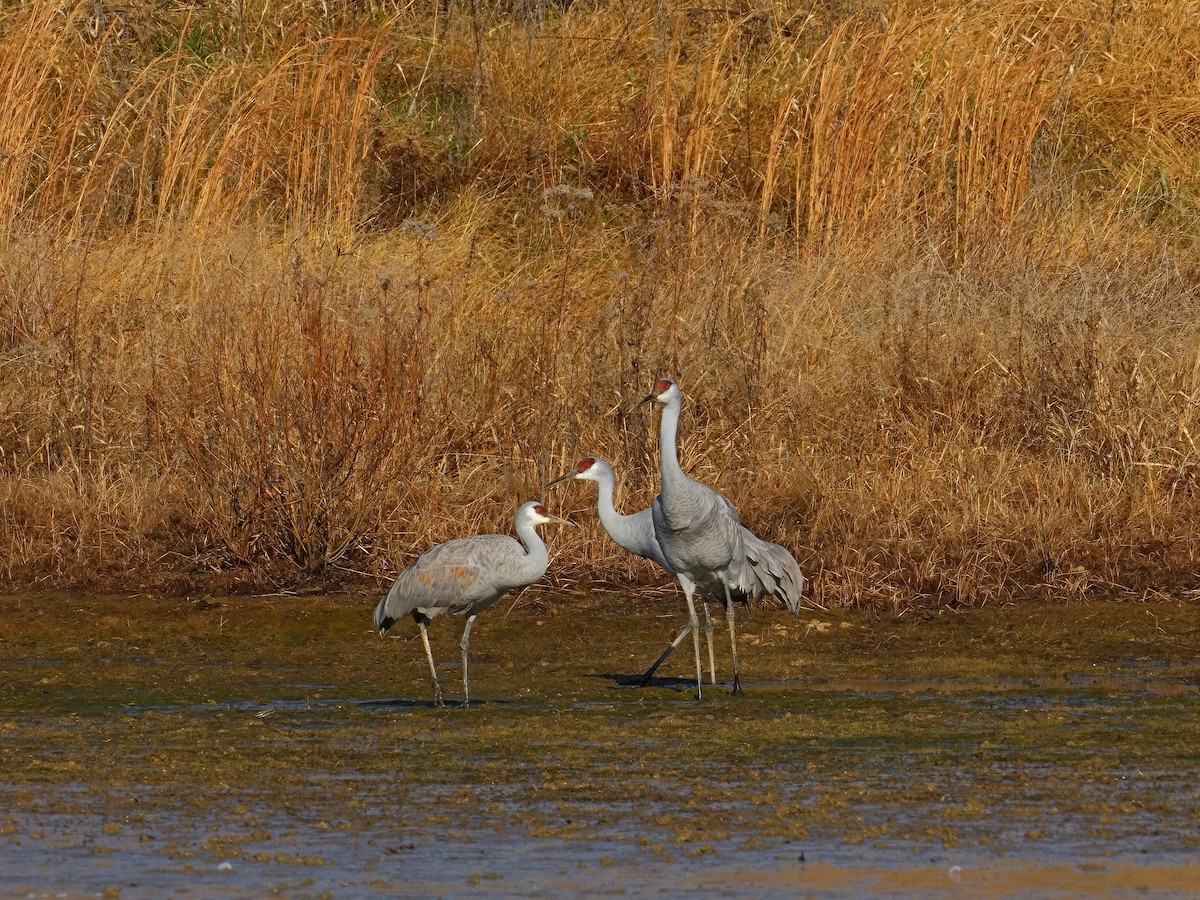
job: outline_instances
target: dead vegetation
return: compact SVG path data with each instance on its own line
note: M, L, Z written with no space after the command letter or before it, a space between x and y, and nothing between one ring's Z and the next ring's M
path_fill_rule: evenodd
M682 436L685 465L734 498L751 528L794 549L821 603L903 609L909 605L1192 591L1200 520L1200 330L1196 212L1200 38L1188 3L806 4L777 1L707 9L667 4L225 3L186 6L33 0L0 15L0 574L11 584L160 583L211 576L256 584L388 574L429 543L478 529L506 529L516 506L584 454L604 455L618 469L622 505L647 505L655 488L654 431L634 405L658 374L678 376L687 397ZM554 576L563 585L642 580L650 571L616 551L586 514L581 535L557 537ZM549 505L581 511L592 497L569 487Z

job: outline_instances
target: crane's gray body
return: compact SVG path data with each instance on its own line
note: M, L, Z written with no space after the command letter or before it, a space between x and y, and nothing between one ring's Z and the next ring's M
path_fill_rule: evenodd
M744 557L741 524L735 509L729 501L717 492L687 477L676 465L673 470L664 462L662 490L651 507L655 535L665 560L672 571L689 579L701 593L722 596L726 587L734 577L737 562Z
M530 533L535 543L530 547L508 535L488 534L451 540L428 550L397 576L386 596L380 601L375 614L375 629L385 631L396 621L409 614L429 620L444 613L476 615L491 606L507 591L531 584L543 576L548 569L548 550L531 526Z
M699 593L708 599L725 603L724 590L728 587L731 599L747 604L771 595L795 613L799 612L805 579L791 553L780 545L760 539L739 522L736 510L725 497L701 484L690 480L692 485L715 496L716 500L703 512L704 499L699 490L695 494L697 515L692 519L671 518L660 494L651 510L656 538L668 571L675 571L691 580Z
M538 502L527 502L517 510L515 525L519 540L506 535L488 534L452 540L427 550L414 563L399 574L374 611L374 626L382 637L402 616L412 615L419 628L433 679L435 704L443 705L441 689L427 633L428 622L442 613L465 614L467 619L460 645L462 657L464 706L469 705L469 686L467 672L470 633L475 617L510 590L532 584L544 575L548 567L548 549L535 529L537 525L564 520L548 514Z

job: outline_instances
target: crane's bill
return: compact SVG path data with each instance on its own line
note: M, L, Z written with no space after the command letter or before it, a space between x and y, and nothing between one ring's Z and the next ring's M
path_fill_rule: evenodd
M576 475L575 471L570 473L566 474L552 480L543 485L543 491L564 482L574 479Z

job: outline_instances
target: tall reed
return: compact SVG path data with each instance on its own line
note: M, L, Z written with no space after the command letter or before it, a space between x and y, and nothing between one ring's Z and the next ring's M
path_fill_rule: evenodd
M1196 590L1200 325L1196 312L1196 140L1185 60L1200 50L1182 2L1137 3L1121 17L1108 4L1070 3L1048 10L1023 4L767 4L754 10L581 2L539 17L520 4L213 4L201 10L36 0L0 11L0 517L0 573L9 583L282 583L347 577L382 580L428 543L475 530L507 530L513 509L583 455L603 455L618 468L622 506L645 507L656 488L655 423L635 404L658 374L678 376L687 398L681 435L684 465L734 498L751 528L792 548L812 578L816 603L885 607ZM555 539L558 586L642 583L656 575L602 539L582 490L569 486L547 502L574 512L586 528Z

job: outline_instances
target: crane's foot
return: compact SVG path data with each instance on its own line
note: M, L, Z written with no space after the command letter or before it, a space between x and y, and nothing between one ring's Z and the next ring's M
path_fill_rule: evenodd
M731 694L733 695L744 694L744 691L741 685L739 680L735 678L733 684Z

